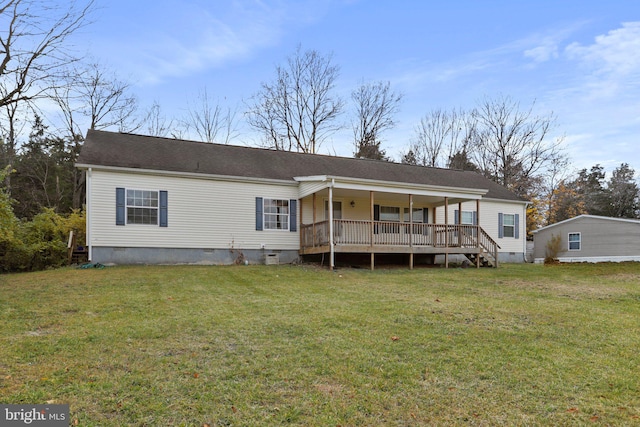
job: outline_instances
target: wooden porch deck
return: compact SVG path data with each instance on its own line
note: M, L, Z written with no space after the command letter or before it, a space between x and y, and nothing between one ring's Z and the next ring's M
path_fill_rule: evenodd
M468 225L408 223L381 221L351 220L336 219L333 224L333 249L329 240L330 230L329 221L323 221L312 224L302 225L300 231L301 244L300 255L331 253L359 253L382 254L418 254L445 255L445 264L448 264L448 255L457 254L464 255L478 266L498 267L498 253L499 245L478 225Z

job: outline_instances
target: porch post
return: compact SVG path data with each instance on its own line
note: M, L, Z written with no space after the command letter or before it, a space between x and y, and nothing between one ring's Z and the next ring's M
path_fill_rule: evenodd
M476 258L476 267L480 269L480 253L482 249L481 250L480 240L481 242L480 227L479 225L480 221L480 199L476 199L476 222L475 226L476 230L476 244L478 248L478 254Z
M445 196L444 200L445 218L445 268L448 268L448 264L449 238L449 234L448 207L448 197Z
M370 269L374 271L374 267L375 255L373 250L374 242L374 192L370 190L370 246L371 250L370 257Z
M333 186L329 186L329 199L328 203L329 205L328 209L329 213L329 232L330 254L330 270L333 271L335 264L334 255L334 235L333 212Z
M458 202L458 224L456 225L457 229L457 240L458 238L457 246L461 247L463 242L462 241L463 238L461 224L462 226L462 202Z
M409 220L410 218L409 225L410 223L409 232L409 238L410 254L409 265L411 271L414 266L414 262L413 239L413 198L412 194L409 194Z

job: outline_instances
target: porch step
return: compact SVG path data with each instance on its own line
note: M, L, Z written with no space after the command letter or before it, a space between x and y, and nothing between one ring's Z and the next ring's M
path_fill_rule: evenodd
M493 267L495 266L493 260L485 254L465 254L465 256L469 259L473 266L474 264L475 266L478 255L480 258L480 266L483 267Z

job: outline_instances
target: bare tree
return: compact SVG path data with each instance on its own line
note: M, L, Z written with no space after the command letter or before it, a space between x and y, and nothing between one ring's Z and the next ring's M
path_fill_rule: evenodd
M533 189L541 184L541 174L566 157L561 149L562 138L552 139L550 134L555 125L556 118L553 114L538 116L533 113L534 102L528 109L521 109L519 103L506 96L500 96L494 99L486 99L472 113L478 124L477 141L473 153L475 162L486 176L511 190L518 195L525 197L531 195Z
M131 84L118 78L116 74L110 71L104 66L98 63L93 63L85 67L72 69L67 72L66 82L54 88L52 97L59 107L65 124L66 130L70 136L83 135L85 125L90 129L104 129L116 126L120 132L134 131L141 125L135 122L135 113L138 107L137 100L130 92Z
M135 113L137 109L137 99L129 93L131 84L118 79L115 73L110 72L103 66L97 63L93 63L85 67L67 70L65 83L57 85L53 90L52 98L59 108L61 113L69 146L68 149L73 160L76 158L84 141L84 131L87 127L91 129L103 129L116 126L120 132L130 132L138 128L141 124L135 122ZM85 190L85 179L84 172L73 168L73 208L80 208L84 202Z
M162 113L160 104L156 100L147 111L138 128L145 128L149 136L166 137L170 134L173 127L174 120L168 120Z
M237 135L236 110L232 110L230 107L224 108L209 95L206 86L199 94L195 105L189 104L187 117L183 120L182 124L187 134L193 131L201 141L212 143L217 142L227 144Z
M448 111L436 109L422 117L419 124L415 128L415 136L412 140L409 149L413 155L417 164L434 167L458 167L467 163L469 153L473 150L476 131L476 122L472 115L462 110L458 111L454 110Z
M351 121L354 135L355 157L368 158L380 160L385 158L385 152L381 148L381 134L386 130L393 128L396 124L394 116L399 110L402 94L391 91L389 82L379 82L373 83L361 84L357 89L353 91L351 97L355 104L355 118Z
M47 2L28 0L5 0L0 3L0 106L5 114L3 126L4 139L2 148L4 164L13 165L16 158L19 131L20 123L20 116L25 117L24 111L32 107L32 101L47 95L48 91L57 84L66 66L77 60L67 47L66 39L86 24L94 2L90 0L81 5L76 2ZM11 174L7 174L5 178L6 188L10 191Z
M440 165L445 143L448 139L453 127L452 118L448 112L439 109L433 111L421 118L420 122L415 129L415 137L412 142L411 149L416 157L418 164L433 167L442 166Z
M249 124L263 134L266 145L281 150L290 150L312 153L316 153L323 141L340 128L336 121L343 108L343 101L332 94L340 69L331 63L332 55L324 56L312 49L302 52L299 46L294 55L288 58L286 66L277 66L275 82L262 84L262 89L252 98L253 102L247 114Z
M18 140L27 123L23 118L26 114L22 107L24 103L15 102L6 104L1 109L4 115L0 121L0 130L1 134L0 153L2 156L0 159L0 168L9 167L9 172L15 163L18 146ZM11 172L4 175L5 190L9 195L11 192Z
M67 48L65 43L69 36L87 23L88 16L93 7L93 0L88 1L80 7L76 1L58 3L27 0L5 0L0 5L0 21L4 27L0 30L0 105L29 101L44 95L57 80L61 71L76 59Z

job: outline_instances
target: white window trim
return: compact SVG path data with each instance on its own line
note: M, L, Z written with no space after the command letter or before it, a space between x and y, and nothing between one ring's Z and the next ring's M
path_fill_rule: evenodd
M515 234L516 229L515 222L515 218L516 214L503 213L502 228L503 228L502 232L503 238L515 238L516 232ZM513 225L507 225L506 222L506 217L509 216L513 218ZM507 227L513 229L513 232L509 237L505 231Z
M262 231L271 232L281 232L290 231L291 224L290 223L290 214L291 204L289 199L279 198L275 198L263 197L262 204L263 202L263 210L262 214L263 218ZM266 203L268 200L273 201L273 200L280 201L286 201L287 205L287 209L288 211L286 215L282 214L274 214L266 212ZM287 220L287 228L267 228L267 215L277 215L286 216Z
M410 221L413 217L414 212L411 213L411 218L410 216L408 221L406 215L410 212L408 212L410 208L406 206L402 208L402 222L408 224L411 222L416 223L420 223L420 224L424 223L424 209L428 209L429 208L419 207L412 207L413 211L421 211L420 220L418 221L417 222L414 218L413 221Z
M160 189L152 189L130 188L125 188L125 225L127 226L134 227L138 226L145 227L158 227L160 223ZM128 204L128 191L142 191L153 192L157 193L158 206L154 207L144 206L136 206ZM133 223L129 223L129 217L128 212L129 208L155 209L157 213L156 216L156 222L147 224Z
M567 245L568 250L573 252L577 251L581 251L582 243L581 236L581 232L569 232L567 236L568 236L568 247ZM571 235L578 235L579 239L580 240L575 241L571 241L570 238ZM572 249L571 247L571 243L576 243L576 241L579 245L579 249Z
M473 221L474 213L476 211L470 210L472 211L459 211L459 224L462 225L475 225ZM471 221L469 222L463 222L463 213L466 213L471 214ZM514 221L515 223L515 218Z

